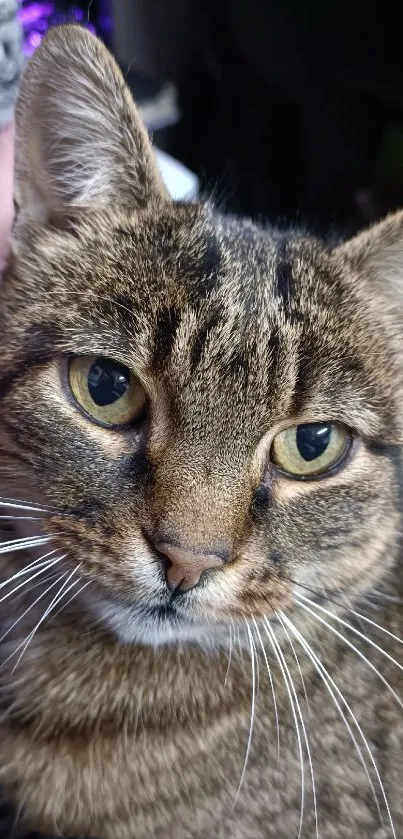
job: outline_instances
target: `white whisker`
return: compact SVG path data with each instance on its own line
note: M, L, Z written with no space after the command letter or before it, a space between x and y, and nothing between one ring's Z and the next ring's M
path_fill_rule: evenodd
M78 582L75 579L68 587L67 585L69 581L78 571L81 566L81 562L80 565L76 567L68 574L67 578L58 591L45 611L43 615L31 632L23 645L22 650L13 668L12 673L14 673L20 662L25 652L37 631L46 619L53 609L71 588ZM19 645L14 652L14 655L20 649L22 645ZM64 559L66 555L64 555L59 559Z
M254 723L255 715L256 689L256 649L251 631L246 619L245 622L249 640L251 655L252 690L251 703L251 708L249 732L247 745L243 767L237 791L232 805L231 812L233 811L235 807L240 794L245 775L250 753Z
M268 660L266 650L264 646L260 631L257 624L256 620L252 617L255 628L263 654L270 683L273 701L273 705L275 717L276 725L277 738L277 742L278 764L280 761L280 732L278 710L277 702L275 692L273 679L271 669Z
M300 839L303 823L304 815L305 793L305 783L304 762L302 742L298 721L298 717L295 708L292 690L288 681L287 672L282 660L283 656L273 630L268 620L264 618L264 627L271 644L282 673L284 682L289 700L297 736L301 774L301 795L300 818L299 824L298 839Z
M298 595L298 599L310 604L320 611L326 614L334 620L344 626L374 648L394 664L403 672L403 665L401 664L393 657L366 635L339 616L319 604L316 603L303 595Z
M21 648L25 644L27 639L24 639L8 656L8 657L3 660L0 665L1 670L18 652ZM57 580L58 585L66 576L69 572L67 571L59 576ZM30 637L32 633L30 633L28 637Z
M52 538L47 534L42 534L38 534L25 537L16 537L10 540L0 542L0 550L7 547L11 547L15 545L25 544L38 539L48 538L46 539Z
M63 605L59 610L52 615L52 620L58 616L61 612L65 610L70 603L80 595L83 590L84 590L90 585L91 581L89 579L87 582L82 585L80 589L71 596ZM78 582L77 580L76 583Z
M48 557L56 553L56 549L54 549L34 560L23 568L16 572L9 578L8 578L0 584L0 590L9 585L15 580L20 577L30 573L31 570L37 566Z
M4 498L0 498L0 507L3 507L13 509L18 509L35 512L49 513L51 511L55 511L57 508L47 507L43 506L43 507L38 506L30 502L24 501L19 501L18 499Z
M303 732L311 775L315 822L316 834L317 839L319 838L316 792L315 779L311 753L308 735L300 706L288 666L283 656L285 666L289 674L290 681L299 715ZM292 639L282 618L280 612L275 612L276 616L279 620L282 626L290 645L297 664L298 669L302 680L305 698L309 709L309 705L308 701L301 669L294 645Z
M364 734L350 706L337 685L330 675L328 671L312 647L284 612L280 612L282 618L301 645L312 662L316 670L321 677L347 730L365 772L377 809L382 825L383 819L375 789L366 763L361 749L340 704L337 699L335 694L337 694L350 715L369 755L372 766L373 765L386 807L391 825L394 839L396 839L394 828L386 795L380 775L373 756Z
M403 709L403 701L387 680L373 663L347 638L333 626L326 621L304 602L303 603L298 595L296 598L301 608L307 612L318 622L328 628L330 632L343 641L344 644L354 651L359 658L364 661L369 668L373 671L395 699L399 706ZM336 616L334 616L337 621L341 623L368 642L372 646L385 655L385 657L393 662L401 671L403 668L394 658L364 635L349 624ZM333 617L332 613L322 607L317 607L321 610ZM313 602L304 597L303 600L315 605Z
M381 625L370 619L368 617L357 611L352 609L349 609L350 612L365 622L371 625L383 633L394 639L394 640L403 645L403 639L393 633Z
M41 599L61 581L59 576L49 587L45 589L27 609L21 614L0 638L0 643L4 641L5 639L12 631L35 606ZM45 581L41 581L42 583Z
M45 572L59 562L61 560L58 558L54 558L50 559L44 560L39 564L37 564L33 570L36 572L27 578L29 579L25 579L15 587L0 598L0 603L4 602L4 601L12 596L19 590L24 587L28 584L34 579ZM13 575L15 576L11 579L15 579L18 575ZM55 551L52 551L51 554L55 554Z
M35 537L28 539L18 541L16 540L11 543L0 543L0 554L7 554L35 547L38 547L48 543L51 541L51 537L44 537Z
M26 595L30 594L36 589L41 586L42 586L57 576L56 568L52 573L46 573L48 569L44 568L45 576L38 577L38 579L31 586L29 578L26 582L27 586L23 594Z
M36 516L18 516L4 515L0 515L0 520L11 521L40 521L44 520L40 517Z
M228 660L225 678L224 681L224 687L226 687L229 675L232 657L232 648L233 644L232 640L233 622L232 618L231 617L231 622L229 626L229 649Z
M310 708L303 674L301 668L299 660L297 655L293 641L286 628L282 623L285 632L291 648L297 667L301 681L302 686L305 700L307 707L308 713L310 713ZM282 624L281 617L277 611L276 614Z

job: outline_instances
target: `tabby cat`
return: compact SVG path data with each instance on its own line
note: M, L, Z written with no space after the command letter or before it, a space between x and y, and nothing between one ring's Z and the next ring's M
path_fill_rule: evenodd
M10 261L1 286L0 435L1 551L0 783L21 829L104 839L389 839L403 835L403 626L401 565L403 408L403 214L395 215L347 244L329 247L300 233L270 230L220 215L209 203L172 203L159 176L149 141L118 68L101 43L82 28L62 26L47 36L25 72L17 110L16 213Z

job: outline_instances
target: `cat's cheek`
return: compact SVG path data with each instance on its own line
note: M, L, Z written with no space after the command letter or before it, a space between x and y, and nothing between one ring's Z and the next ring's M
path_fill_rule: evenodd
M123 539L116 532L107 540L103 533L85 526L82 530L79 523L72 522L68 524L64 523L64 531L53 537L53 541L61 552L67 555L70 563L79 563L81 575L93 585L103 598L117 599L129 605L148 604L151 599L166 593L163 576L160 565L151 554L139 529L133 523L131 527L132 535ZM52 524L57 533L59 523L55 520ZM69 526L69 533L65 532Z
M379 522L358 537L361 544L357 547L352 537L351 544L341 549L335 549L329 556L328 561L320 565L314 563L300 568L295 577L296 585L294 590L296 595L303 593L303 589L311 589L315 591L321 591L325 588L329 595L333 592L335 596L357 597L373 588L393 565L398 549L398 542L396 534L399 523L398 517L391 509L387 527L383 527Z
M401 527L401 518L395 469L388 457L377 458L363 450L357 462L339 478L329 495L329 524L319 510L316 522L317 547L312 543L310 556L308 539L304 538L308 549L300 552L300 561L295 563L293 577L295 585L294 596L298 597L301 593L326 591L329 596L357 597L374 587L385 573L392 566L397 554ZM294 507L297 502L294 495Z
M257 618L273 615L278 608L287 608L292 598L292 585L269 558L268 551L257 545L248 545L238 560L219 573L211 573L200 590L196 589L191 606L195 615L214 623L220 622L241 621L252 617Z

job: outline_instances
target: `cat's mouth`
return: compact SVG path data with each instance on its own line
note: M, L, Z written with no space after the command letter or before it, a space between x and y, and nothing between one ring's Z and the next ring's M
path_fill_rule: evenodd
M199 641L201 638L206 639L220 631L219 624L213 623L194 614L191 609L185 609L176 601L161 603L156 602L152 603L146 602L129 603L123 600L108 597L104 599L95 598L92 605L98 616L104 624L109 627L117 638L124 643L137 643L155 646L179 642L183 643Z
M178 623L178 621L183 620L180 616L177 610L174 605L170 604L166 604L160 605L147 606L143 608L147 616L150 618L161 621L168 621Z

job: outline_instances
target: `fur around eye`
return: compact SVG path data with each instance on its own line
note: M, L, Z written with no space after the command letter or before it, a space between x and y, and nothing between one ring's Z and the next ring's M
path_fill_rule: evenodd
M316 422L297 425L284 430L276 436L273 442L271 452L271 459L278 468L290 477L297 479L313 478L317 476L324 476L331 471L343 461L351 445L351 435L348 429L341 424L330 422Z
M78 356L69 361L68 381L71 392L75 400L88 417L97 423L107 426L125 426L137 420L143 412L146 402L146 395L143 387L127 368L114 360L100 357L88 356Z

